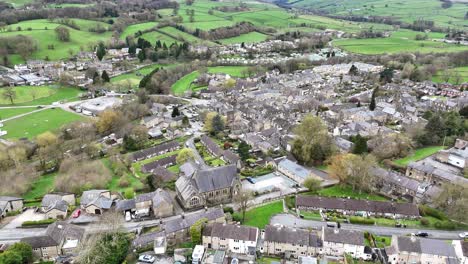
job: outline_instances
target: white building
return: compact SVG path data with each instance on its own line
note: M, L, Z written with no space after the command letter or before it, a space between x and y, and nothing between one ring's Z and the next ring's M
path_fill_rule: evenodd
M207 226L203 229L203 244L206 248L210 249L223 250L228 250L233 253L242 254L254 255L256 250L257 242L259 234L259 229L257 228L245 226L215 223Z
M196 245L193 251L192 256L192 262L193 264L197 264L201 263L205 251L204 246L200 245Z

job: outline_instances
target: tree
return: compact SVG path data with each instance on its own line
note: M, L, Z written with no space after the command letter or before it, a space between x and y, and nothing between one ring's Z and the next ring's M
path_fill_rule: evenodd
M183 148L185 149L180 150L176 158L176 163L180 165L192 160L196 157L195 156L192 149L188 148Z
M442 189L438 196L433 201L435 206L439 209L443 211L452 219L459 221L466 221L466 212L468 212L468 191L467 193L468 185L466 184L461 184L457 185L450 183L443 183L441 189Z
M213 132L216 133L223 131L225 128L225 124L223 119L221 115L218 114L213 118L212 123Z
M375 181L375 176L373 172L373 169L377 164L374 157L370 155L361 156L353 154L340 154L332 157L331 162L329 167L330 175L338 180L342 183L348 184L352 187L353 191L357 190L360 194L363 191L372 191Z
M375 99L377 95L378 91L379 88L377 87L375 88L374 89L372 93L371 100L369 107L369 110L374 111L376 107L376 103Z
M240 157L242 161L246 161L250 156L249 152L251 147L249 147L251 146L244 141L241 141L238 147L238 152Z
M70 41L70 33L68 28L64 26L59 26L55 28L55 31L58 39L63 42L67 42Z
M357 75L359 72L358 68L353 64L350 68L349 70L349 74L352 75Z
M230 78L226 80L223 84L224 91L225 93L229 90L235 87L236 83L236 80L232 78Z
M104 111L100 113L96 126L99 133L104 134L108 133L116 129L117 126L121 118L117 112L109 109Z
M23 264L22 259L22 257L20 253L16 251L7 250L7 251L1 254L0 255L0 263L5 264Z
M11 104L14 104L14 100L15 100L17 96L16 92L13 87L8 87L6 88L5 88L2 94L2 97L7 100L10 100Z
M179 116L180 114L179 109L176 105L173 109L172 114L171 112L171 117L174 117L172 118Z
M125 134L123 138L123 148L129 151L133 151L138 150L144 147L148 141L148 130L145 126L139 125L132 127L129 133Z
M145 60L146 60L146 54L145 49L141 49L137 56L141 63L142 62Z
M104 44L103 42L99 42L99 43L96 50L96 55L100 61L102 60L106 53L106 49Z
M242 214L242 222L246 221L245 220L245 215L251 200L252 200L253 195L252 194L250 191L245 191L241 190L234 198L234 201L237 205L239 209Z
M205 223L209 220L206 218L202 218L198 220L190 227L189 231L191 238L191 242L194 244L200 244L202 239L202 231L204 223Z
M354 144L353 151L354 154L362 154L368 152L367 139L358 134L352 140Z
M32 247L28 244L20 242L18 243L16 243L7 250L9 251L13 251L18 253L21 257L21 262L19 263L28 264L26 263L31 263L33 259ZM0 263L4 263L2 262L0 261Z
M413 149L413 145L412 141L406 134L400 133L394 133L390 134L379 134L370 140L369 144L372 150L372 154L380 160L386 159L399 158L404 157L410 154Z
M43 133L38 135L36 138L36 143L41 147L47 147L47 146L56 144L58 142L58 138L56 135L49 131Z
M322 181L318 179L311 177L309 177L305 179L303 183L304 187L306 187L309 191L313 193L317 193L321 188L321 183Z
M101 75L101 79L105 82L110 82L110 78L107 72L105 71L107 70L104 70Z
M394 70L391 68L386 68L381 72L380 73L380 81L384 83L391 83L394 75Z
M305 163L318 162L322 162L332 155L335 150L335 148L332 137L328 133L327 127L322 120L318 117L310 115L306 115L300 125L296 126L294 130L295 137L292 143L293 147L292 152L298 160Z

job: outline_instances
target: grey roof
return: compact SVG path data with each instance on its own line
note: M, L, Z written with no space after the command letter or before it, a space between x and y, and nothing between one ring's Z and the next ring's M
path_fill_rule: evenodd
M224 150L223 155L224 158L232 164L236 164L239 160L240 159L238 155L229 150Z
M206 217L209 221L224 217L224 211L220 208L212 208L205 211L203 211L187 215L183 218L178 218L172 219L164 223L164 229L167 234L170 234L181 230L186 229L193 225L198 220Z
M165 237L166 235L167 234L163 231L157 231L159 232L154 232L141 235L134 239L134 240L132 243L134 247L143 247L154 242L158 237Z
M237 169L235 165L228 165L224 166L202 170L197 171L194 177L194 179L198 188L199 192L203 193L215 190L223 189L232 186L234 180L237 179Z
M152 172L159 167L167 167L175 164L176 162L177 155L170 155L172 156L165 157L155 161L145 164L141 167L141 171L145 173Z
M401 251L410 252L414 252L421 253L421 246L419 242L419 239L414 237L401 237L401 236L397 238L397 240L398 250Z
M117 201L116 206L116 210L121 211L125 211L130 210L136 208L135 201L134 199L129 199L131 200L123 200Z
M445 241L441 240L431 239L421 238L420 241L421 249L422 253L434 255L441 256L453 257L456 258L456 254L453 245L450 244Z
M204 227L203 232L203 236L207 236L216 237L224 239L230 239L246 241L252 241L256 242L258 237L258 232L259 232L258 228L251 227L238 225L225 224L217 223L212 224Z
M104 209L110 209L112 205L113 201L110 199L106 197L100 196L86 205L87 206L93 205L99 208Z
M310 175L310 171L308 170L304 167L296 163L291 161L288 159L283 159L278 165L279 168L282 168L288 171L289 172L294 174L299 177L304 179L308 177Z
M160 188L153 193L155 193L152 199L153 208L154 207L158 206L161 204L165 203L172 204L172 199L169 193L166 191Z
M180 166L180 172L186 176L191 176L195 173L197 169L197 165L192 162L187 162Z
M63 212L67 212L68 210L68 203L66 201L62 200L59 200L54 202L48 206L47 205L46 212L48 212L55 209Z
M89 190L83 192L81 197L80 200L80 204L83 205L87 205L95 200L100 196L103 194L101 193L110 192L107 190Z
M23 238L22 237L21 242L28 244L33 248L38 248L47 247L58 246L59 244L53 239L49 236L37 236L35 237L29 237Z
M67 238L80 240L83 238L85 231L83 228L62 221L58 221L54 223L50 225L49 225L46 231L46 234L56 241L59 242Z
M153 176L155 176L161 179L165 182L173 180L176 178L176 175L165 168L163 167L157 167L157 168L153 170Z
M329 242L339 243L364 246L364 236L363 232L343 229L324 228L324 235L323 240Z
M11 201L24 200L23 198L8 196L0 196L0 201L4 201L8 202Z
M321 247L322 243L318 235L308 230L304 229L298 229L287 227L278 227L269 225L265 227L265 236L264 240L268 242L284 243L291 244L301 245L305 245L313 247Z
M132 157L133 161L144 159L150 156L155 155L158 153L167 151L173 149L179 148L180 144L176 141L169 141L147 149L141 150L132 154Z
M62 196L57 194L45 194L43 198L41 203L41 207L48 207L52 204L58 203L57 202L62 200Z
M212 153L216 156L220 156L222 155L222 151L220 147L209 137L205 135L202 135L200 140L205 147Z

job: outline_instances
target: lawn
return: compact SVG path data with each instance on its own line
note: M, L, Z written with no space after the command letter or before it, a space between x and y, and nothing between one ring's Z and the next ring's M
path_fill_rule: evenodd
M5 119L16 116L22 114L30 112L36 110L36 108L34 107L30 107L26 108L0 108L0 120Z
M272 203L251 209L246 212L245 220L243 223L244 225L256 227L263 229L267 225L268 225L272 216L283 212L283 201L281 200ZM235 213L235 215L241 219L243 215L240 213Z
M414 153L404 158L399 159L394 161L395 164L402 166L406 166L411 162L420 160L432 155L445 148L442 146L430 146L432 147L427 147L418 149L414 151Z
M43 175L33 182L29 191L22 196L25 200L31 200L43 197L46 194L52 191L53 191L54 184L57 173L50 173L52 174Z
M311 211L301 211L300 214L301 215L306 219L313 220L322 221L322 217L319 212Z
M13 120L7 121L4 123L4 127L2 129L8 132L3 138L28 138L30 139L44 132L59 129L63 125L70 122L82 119L83 117L79 115L65 111L61 109L45 109L45 110L27 115Z
M457 81L454 75L452 74L457 73L459 74L461 78L460 83L468 82L468 66L464 66L466 67L459 67L451 69L449 69L450 75L449 83L456 84ZM442 72L438 72L437 74L433 76L432 80L433 82L442 83L446 81L444 79L443 81L443 76Z
M154 64L147 66L135 71L119 75L112 78L111 77L111 82L113 83L125 85L129 81L131 85L136 88L139 84L141 80L144 76L148 74L155 69L159 67L160 68L165 67L163 68L168 68L176 66L178 64L161 65L163 64Z
M281 258L264 257L263 257L259 259L258 259L257 263L262 264L280 263L281 263Z
M127 36L135 36L135 33L139 32L137 31L142 31L154 28L159 23L155 22L144 22L146 23L141 23L130 25L121 33L120 38L120 39L124 40ZM153 43L152 43L153 45L155 44Z
M331 187L325 188L319 191L318 195L322 196L329 197L348 198L349 197L353 199L364 199L378 201L384 201L388 200L384 197L376 194L360 193L356 192L358 191L353 191L351 186L345 185L336 185Z
M5 31L0 33L0 37L14 36L21 35L29 36L35 40L37 44L37 50L31 54L31 59L42 59L57 60L70 58L82 49L89 50L100 41L105 41L110 39L112 33L109 31L100 34L98 33L89 32L88 28L98 23L101 23L107 27L109 26L101 22L81 20L76 20L76 23L81 27L80 30L69 28L70 36L70 41L66 42L59 41L57 37L54 29L60 25L59 23L49 22L44 19L39 19L37 20L31 20L9 25L7 29L11 29L11 32ZM14 64L24 63L24 60L19 55L15 54L10 57L10 61ZM22 31L17 31L17 27L21 27ZM53 49L49 49L49 46L53 46ZM31 30L26 29L31 28Z
M14 99L14 105L45 105L50 104L54 102L68 100L73 100L77 99L81 91L77 89L68 87L61 87L54 85L47 85L43 86L17 86L13 88L16 93L16 99ZM2 97L0 99L0 105L11 105L10 100Z
M344 39L334 40L332 43L337 46L351 52L365 54L376 54L408 52L418 52L422 53L439 52L453 52L466 50L466 46L432 41L431 38L442 38L444 34L438 33L429 33L429 40L417 41L414 39L417 34L422 34L419 32L404 30L400 30L393 33L390 37L386 38L360 39Z
M264 41L268 38L268 36L264 34L257 32L251 32L249 33L240 35L240 36L229 38L219 40L222 44L226 44L245 43L256 43Z
M215 67L208 67L208 72L211 73L221 73L228 74L233 77L237 77L240 78L245 77L243 73L243 71L247 69L249 67L245 66L217 66Z

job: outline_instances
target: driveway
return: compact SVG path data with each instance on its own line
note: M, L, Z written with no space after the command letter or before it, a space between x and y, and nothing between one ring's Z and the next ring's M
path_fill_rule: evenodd
M377 235L385 236L398 235L403 236L407 235L411 233L416 233L422 229L407 228L399 228L379 226L369 225L359 225L342 223L341 228L350 230L363 231L361 232L367 231ZM326 225L326 223L321 221L309 220L301 219L295 216L288 214L278 214L280 215L273 216L270 220L270 224L278 224L291 227L308 228L314 228L318 229ZM428 229L430 230L422 230L429 232L429 238L440 239L459 239L458 234L463 231L452 231L434 230Z
M14 229L18 227L21 227L22 223L26 221L37 221L46 219L44 214L36 213L34 209L29 209L19 215L9 223L5 226L4 225L3 229Z

